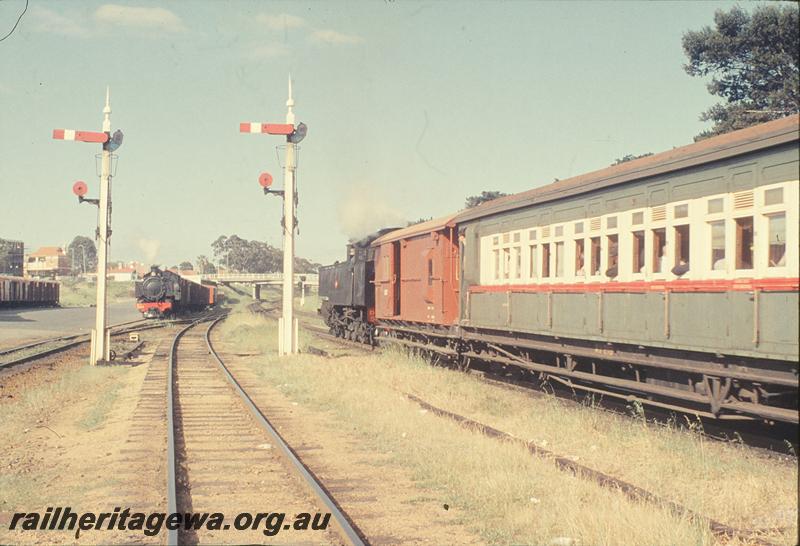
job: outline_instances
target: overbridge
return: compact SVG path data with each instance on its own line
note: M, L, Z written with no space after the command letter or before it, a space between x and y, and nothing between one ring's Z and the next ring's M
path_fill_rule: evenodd
M234 273L212 274L182 274L182 276L195 282L210 281L219 284L227 285L232 283L247 284L252 285L252 294L255 299L260 299L260 291L262 286L278 286L282 285L283 279L283 274L279 272L274 273ZM295 286L299 288L302 298L307 292L316 291L319 285L319 276L315 273L311 274L307 273L297 273L293 275Z

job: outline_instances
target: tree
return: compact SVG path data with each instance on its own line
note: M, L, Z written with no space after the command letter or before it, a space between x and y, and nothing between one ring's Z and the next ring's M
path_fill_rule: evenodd
M249 241L241 238L236 235L221 236L211 244L213 255L220 265L224 264L232 270L249 273L263 273L282 271L283 257L282 251L264 242L256 241ZM296 256L293 262L297 273L314 273L320 265Z
M79 272L83 274L96 271L97 262L96 249L94 241L88 237L82 236L76 236L67 247L67 257L73 273Z
M798 4L786 5L759 5L750 14L737 6L727 12L719 10L714 14L715 28L705 27L698 31L689 31L684 34L682 44L689 61L683 68L691 76L713 76L707 87L710 93L724 98L726 102L716 104L700 116L701 121L714 121L713 128L697 136L695 140L731 131L797 113L800 100L798 77L798 49L800 45L798 26Z
M192 262L184 261L179 264L179 269L183 271L186 270L192 270L194 269L192 264L190 263Z
M479 195L475 196L471 196L466 199L465 206L467 208L472 208L477 206L485 202L493 200L502 197L509 195L499 191L484 191Z
M423 217L415 221L411 221L407 222L406 227L410 226L415 225L426 222L432 220L432 217Z
M215 274L217 271L215 266L205 255L201 255L196 258L197 268L201 274Z
M651 152L638 155L634 154L626 154L621 158L617 158L612 165L613 166L645 157L651 156L654 154Z

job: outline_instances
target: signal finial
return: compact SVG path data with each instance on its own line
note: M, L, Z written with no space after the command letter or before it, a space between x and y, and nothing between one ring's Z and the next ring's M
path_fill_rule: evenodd
M286 122L288 124L294 125L295 121L295 118L293 110L294 104L292 89L292 81L291 74L289 74L288 85L288 99L286 103L287 107L287 111Z
M103 124L103 132L109 132L111 128L110 119L111 110L110 101L110 87L107 86L105 106L103 110L104 117Z

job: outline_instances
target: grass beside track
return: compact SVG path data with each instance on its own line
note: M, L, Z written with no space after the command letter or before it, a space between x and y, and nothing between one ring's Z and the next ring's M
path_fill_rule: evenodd
M773 460L738 444L708 441L702 435L610 414L590 407L577 407L549 396L539 397L499 389L467 375L431 366L422 360L396 351L330 360L306 354L280 360L276 355L277 324L272 318L249 314L242 307L221 325L221 334L237 348L260 354L249 361L254 371L297 402L335 414L344 429L357 431L371 448L392 454L394 462L413 471L424 494L466 509L472 516L466 523L491 543L546 544L561 536L584 544L712 544L716 542L707 529L652 506L630 501L621 494L558 471L550 461L532 458L524 449L486 438L427 412L405 398L402 392L414 393L430 403L470 417L639 486L724 523L741 528L789 527L789 532L767 535L775 543L796 544L797 470L794 464ZM300 346L309 343L310 335L301 333Z
M84 281L68 280L62 280L60 288L60 305L63 307L83 307L92 306L96 304L97 297L95 284ZM134 282L114 281L108 281L107 285L108 293L108 303L113 303L129 301L133 301L134 297Z

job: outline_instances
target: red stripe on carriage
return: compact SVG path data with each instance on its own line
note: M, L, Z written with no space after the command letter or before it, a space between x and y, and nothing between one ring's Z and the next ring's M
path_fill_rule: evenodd
M651 291L692 292L707 292L752 291L756 290L769 291L800 291L800 278L794 277L789 278L741 279L695 280L680 279L669 281L596 282L578 283L517 284L505 285L477 285L469 288L470 293L517 292L568 292L572 293L591 292L631 292L638 293Z

